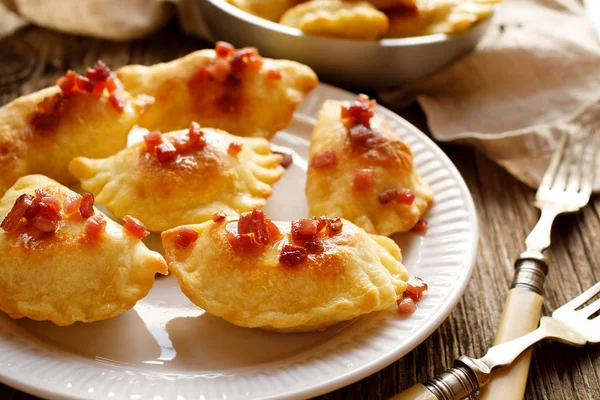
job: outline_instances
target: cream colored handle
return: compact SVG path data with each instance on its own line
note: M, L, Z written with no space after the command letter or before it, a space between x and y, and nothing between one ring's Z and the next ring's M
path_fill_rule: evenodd
M494 345L503 343L519 337L536 329L539 323L543 301L543 296L525 289L516 288L509 290L497 334L495 338ZM479 400L522 400L524 396L532 353L532 349L529 349L516 359L511 366L495 370L491 375L489 383L480 391Z
M390 400L437 400L437 397L432 394L423 384L417 384L413 386L389 399Z

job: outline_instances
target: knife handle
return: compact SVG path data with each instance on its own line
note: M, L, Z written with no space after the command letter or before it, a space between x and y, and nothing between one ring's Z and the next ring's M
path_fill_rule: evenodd
M539 323L543 302L543 298L541 294L544 279L547 272L547 266L544 261L543 257L537 258L521 258L517 260L515 276L506 300L498 330L495 338L494 345L500 344L519 337L536 329ZM532 353L531 348L515 360L511 366L494 371L488 384L480 391L479 400L514 400L523 399L525 391Z
M422 384L419 383L392 397L388 400L438 400L438 398Z

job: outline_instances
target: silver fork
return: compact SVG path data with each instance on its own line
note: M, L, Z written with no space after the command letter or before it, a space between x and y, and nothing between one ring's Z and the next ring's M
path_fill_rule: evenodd
M462 356L457 359L453 368L428 381L423 385L419 383L389 400L413 400L464 399L488 383L492 370L509 365L522 353L534 344L546 338L575 346L581 346L600 343L600 298L590 301L600 294L600 281L592 287L577 297L553 312L552 317L541 317L539 328L525 335L511 341L490 348L484 357L478 359ZM515 398L504 392L505 398Z

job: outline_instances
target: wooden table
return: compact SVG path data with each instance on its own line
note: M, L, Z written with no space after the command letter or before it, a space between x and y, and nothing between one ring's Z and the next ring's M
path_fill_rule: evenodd
M474 273L462 300L441 327L413 351L397 362L361 381L326 395L321 399L386 399L398 391L444 370L461 354L482 355L492 342L506 293L513 274L513 261L523 249L525 237L536 222L538 211L532 207L534 193L480 153L470 148L447 144L440 145L457 166L472 193L479 216L480 242L478 259ZM173 23L149 39L128 43L113 43L95 39L66 35L34 27L26 28L0 41L0 106L20 96L54 84L55 80L68 69L80 71L100 58L112 67L135 63L150 64L173 59L211 44L183 35ZM600 198L594 198L590 205L576 215L560 217L555 224L552 247L547 253L551 269L546 282L544 315L549 313L600 279ZM574 348L544 341L535 347L526 399L600 399L600 347ZM399 112L426 132L425 118L417 107ZM31 399L35 398L0 384L0 399Z

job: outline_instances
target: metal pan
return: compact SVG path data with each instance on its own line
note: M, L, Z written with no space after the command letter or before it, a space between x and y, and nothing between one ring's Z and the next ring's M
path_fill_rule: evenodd
M432 73L464 54L470 52L478 43L489 26L491 18L480 22L465 32L453 35L439 34L412 38L386 39L375 41L361 41L321 37L304 34L299 30L260 18L239 9L223 0L199 0L203 9L205 20L214 37L231 43L238 47L245 46L256 46L262 55L269 57L295 60L310 66L314 69L321 79L335 84L357 88L371 88L397 86L413 81Z

